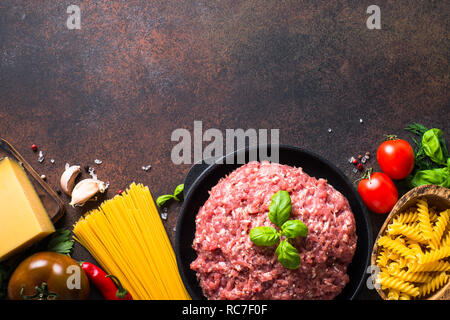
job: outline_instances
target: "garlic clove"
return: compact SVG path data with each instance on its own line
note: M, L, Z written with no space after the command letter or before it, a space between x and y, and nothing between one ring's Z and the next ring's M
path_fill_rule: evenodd
M108 185L100 180L92 179L84 179L79 182L74 188L72 192L72 198L70 203L69 203L72 207L77 206L83 206L87 201L93 197L98 193L104 193L108 187Z
M70 166L67 165L65 170L61 176L60 180L60 184L62 191L66 193L67 195L71 195L72 191L74 187L75 181L77 177L81 171L81 167L76 165Z

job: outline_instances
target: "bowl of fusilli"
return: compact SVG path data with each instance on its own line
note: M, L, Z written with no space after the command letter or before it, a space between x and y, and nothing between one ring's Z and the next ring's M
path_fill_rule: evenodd
M405 300L416 299L427 300L450 299L450 189L434 185L424 185L412 189L401 198L394 207L381 228L374 245L371 258L372 276L377 291L382 299L389 300Z

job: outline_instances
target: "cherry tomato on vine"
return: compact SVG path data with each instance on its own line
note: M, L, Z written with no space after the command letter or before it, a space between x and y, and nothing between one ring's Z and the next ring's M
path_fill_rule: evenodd
M403 139L399 139L393 136L393 139L383 142L379 147L377 151L377 160L381 170L394 180L400 180L406 178L413 170L415 162L415 157L413 149L409 143Z
M398 192L395 185L389 176L381 172L372 173L369 170L368 175L359 182L357 190L365 204L370 210L376 213L382 214L390 212L398 200Z

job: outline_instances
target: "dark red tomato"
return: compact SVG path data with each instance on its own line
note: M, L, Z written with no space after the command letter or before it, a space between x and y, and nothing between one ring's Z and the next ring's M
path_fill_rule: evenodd
M387 140L381 144L377 151L377 160L380 167L383 172L393 179L398 180L406 178L412 171L414 167L414 153L413 149L410 144L406 141L401 139L395 139L393 140Z
M376 213L382 214L390 212L396 203L398 199L398 193L397 189L395 185L388 175L380 172L372 173L369 178L364 179L359 182L358 187L358 192L366 205L370 210Z
M77 262L71 258L65 255L53 252L39 252L27 258L19 264L13 273L9 281L8 288L8 299L15 300L31 299L42 300L58 299L61 300L83 300L88 298L90 290L90 286L88 278Z

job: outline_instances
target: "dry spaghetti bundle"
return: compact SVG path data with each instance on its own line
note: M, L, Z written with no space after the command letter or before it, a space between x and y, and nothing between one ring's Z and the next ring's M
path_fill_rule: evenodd
M149 189L142 185L133 183L123 194L105 202L98 208L89 212L75 224L73 230L76 240L87 249L96 260L107 272L116 276L136 300L175 300L190 299L180 277L173 249L156 208Z

